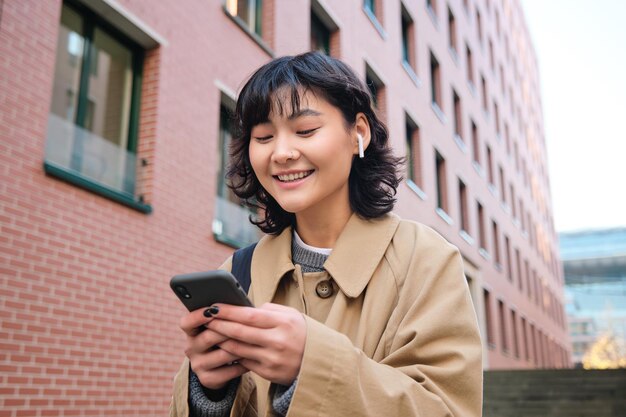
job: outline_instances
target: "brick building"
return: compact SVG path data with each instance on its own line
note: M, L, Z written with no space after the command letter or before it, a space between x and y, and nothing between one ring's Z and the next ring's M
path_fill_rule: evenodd
M246 223L247 212L238 205L223 183L224 148L230 137L229 117L239 88L253 70L273 57L317 48L349 63L369 83L396 152L408 155L407 178L400 186L397 214L429 224L460 248L485 343L486 368L568 367L570 353L562 306L563 283L553 222L536 59L518 0L192 0L181 2L142 0L0 0L0 223L0 415L152 415L166 412L173 376L182 358L183 336L176 326L183 310L167 286L172 274L217 267L236 247L259 237Z

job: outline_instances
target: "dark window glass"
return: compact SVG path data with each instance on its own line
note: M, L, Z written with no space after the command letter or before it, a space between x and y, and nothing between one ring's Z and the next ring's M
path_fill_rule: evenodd
M331 32L324 24L315 13L311 13L311 50L321 52L327 55L330 55L330 40Z
M54 81L46 144L46 163L76 176L134 199L137 166L136 161L139 97L142 67L143 52L119 34L110 32L102 26L98 17L87 11L63 4L57 45Z

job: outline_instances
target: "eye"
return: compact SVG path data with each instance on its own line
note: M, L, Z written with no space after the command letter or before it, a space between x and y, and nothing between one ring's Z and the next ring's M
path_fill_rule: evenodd
M296 133L301 136L309 136L319 129L319 127L311 129L310 129L298 131Z
M258 137L254 137L255 140L259 142L263 142L267 141L273 137L272 135L267 135L269 136Z

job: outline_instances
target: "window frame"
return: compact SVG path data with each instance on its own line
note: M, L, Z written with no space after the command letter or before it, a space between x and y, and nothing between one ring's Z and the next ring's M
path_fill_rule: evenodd
M87 7L72 0L65 0L61 3L81 16L83 23L81 36L84 38L82 60L80 64L79 87L77 92L76 113L72 123L81 128L85 129L85 125L89 96L89 77L92 71L93 53L93 45L96 27L129 49L132 55L132 79L126 150L135 154L138 163L146 163L137 157L137 152L139 140L139 129L141 98L143 83L143 71L145 56L145 49L128 37L98 14ZM153 207L143 202L143 195L136 196L136 181L132 183L132 189L128 190L117 189L81 174L72 168L75 160L70 162L70 166L65 167L44 159L44 173L122 204L146 214L151 213ZM55 58L55 69L57 63ZM59 28L61 23L59 18Z
M217 188L215 196L217 200L222 199L241 206L247 210L250 215L255 215L255 212L242 204L239 198L235 196L237 201L230 200L229 195L229 190L226 184L226 168L228 164L229 154L229 145L225 140L225 132L232 136L231 125L233 120L235 100L231 97L223 92L220 93L219 111L218 136L217 144L220 155L217 177ZM225 244L234 248L242 248L254 242L250 241L242 241L232 237L234 235L216 231L215 224L216 221L222 222L222 218L218 216L217 205L213 217L213 236L216 241ZM251 223L246 224L258 233L259 234L258 228ZM260 235L256 237L260 238Z

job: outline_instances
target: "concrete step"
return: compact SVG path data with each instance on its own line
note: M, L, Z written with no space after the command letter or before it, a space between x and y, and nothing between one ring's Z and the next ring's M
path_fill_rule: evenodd
M484 377L484 417L626 417L626 369L606 371L561 370L486 371Z

